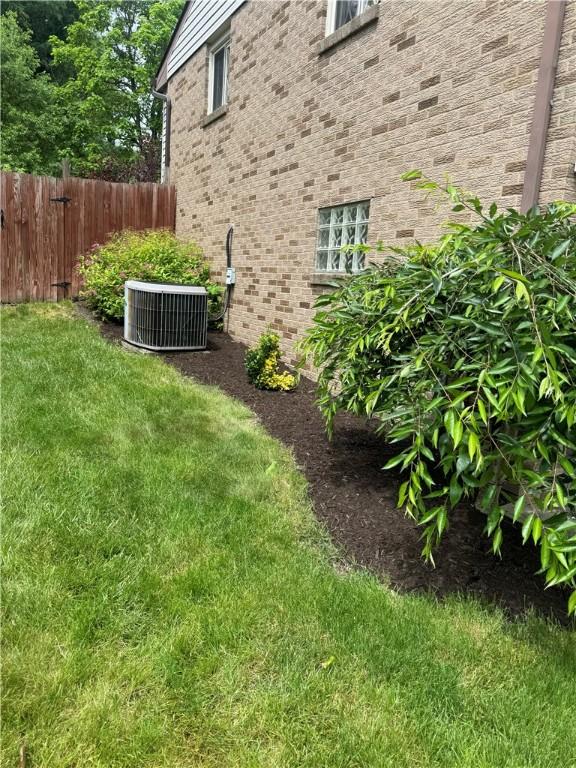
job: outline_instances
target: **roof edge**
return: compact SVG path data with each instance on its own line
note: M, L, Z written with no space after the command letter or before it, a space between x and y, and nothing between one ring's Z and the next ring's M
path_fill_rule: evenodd
M179 30L181 24L185 17L190 6L195 0L186 0L168 43L156 72L154 79L154 86L157 91L164 87L168 80L168 78L162 83L158 84L158 79L166 61L171 48Z

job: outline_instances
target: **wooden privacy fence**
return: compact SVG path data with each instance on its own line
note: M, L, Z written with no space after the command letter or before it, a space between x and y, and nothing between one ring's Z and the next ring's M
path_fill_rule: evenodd
M106 242L111 233L129 228L137 230L165 228L174 229L175 221L176 193L174 187L152 183L124 184L70 177L64 178L41 177L24 174L0 172L1 237L0 242L0 295L2 302L53 301L79 294L80 282L76 268L79 256L88 251L93 244Z

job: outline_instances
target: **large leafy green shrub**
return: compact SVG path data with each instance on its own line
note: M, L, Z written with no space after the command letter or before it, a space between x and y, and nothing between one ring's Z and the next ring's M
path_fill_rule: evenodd
M399 444L398 454L385 465L408 471L400 487L398 504L423 527L424 555L429 558L449 523L450 512L462 498L474 498L487 515L486 529L495 553L500 553L505 512L521 525L524 543L530 538L540 547L541 563L548 584L576 584L576 205L558 203L523 214L511 209L499 212L494 204L485 210L479 200L449 185L442 187L412 171L404 177L429 193L445 193L457 213L469 209L479 220L477 224L451 223L439 243L395 249L385 265L345 279L332 293L320 297L314 323L303 343L303 350L319 368L319 403L331 430L334 414L341 409L377 418L389 441ZM575 591L569 601L569 611L576 611Z
M246 352L245 361L245 368L249 381L259 389L290 391L297 386L297 378L289 372L279 370L281 356L279 335L269 331L261 335L257 345Z
M122 319L124 312L124 282L129 279L203 286L207 288L212 304L217 304L221 291L220 287L210 282L209 264L203 258L201 249L195 244L180 241L168 230L137 232L127 230L117 234L104 245L95 244L89 254L82 256L79 270L83 278L82 294L89 306L104 316L113 319Z

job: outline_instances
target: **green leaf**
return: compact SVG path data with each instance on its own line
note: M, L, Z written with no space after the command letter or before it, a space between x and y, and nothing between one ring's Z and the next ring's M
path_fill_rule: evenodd
M493 293L499 292L498 291L505 281L505 280L504 276L500 275L494 279L492 283L491 289Z
M527 515L527 517L522 527L522 536L524 545L528 540L530 536L532 525L535 518L533 514Z
M539 517L535 517L533 523L531 532L533 541L536 544L539 540L542 534L542 521Z
M393 457L384 465L383 469L386 470L390 469L398 465L404 461L405 457L404 452Z
M467 469L471 462L471 461L468 457L464 455L460 455L457 460L456 464L456 468L457 474L461 474L465 470Z
M572 240L566 240L558 245L556 248L554 248L549 257L552 262L556 260L560 256L565 253L573 242Z
M498 271L502 274L507 276L515 281L519 281L525 284L529 283L525 276L515 271L508 269L500 268Z
M576 470L573 464L569 461L567 457L563 455L559 455L558 460L561 465L563 469L572 479L576 479Z
M499 526L495 532L492 541L492 549L494 554L500 554L501 546L503 538L503 534L502 530Z
M463 487L459 484L457 476L453 475L450 481L449 490L449 497L451 506L453 507L457 505L461 498L463 493Z
M545 571L548 567L550 562L550 549L547 537L542 537L541 542L540 549L541 571Z
M404 481L399 487L398 500L398 507L402 508L406 500L408 489L408 485L409 485L408 481Z
M481 454L480 442L477 435L473 432L469 432L468 439L468 453L471 461L473 459L476 453Z
M515 292L516 296L519 301L524 300L528 303L530 302L530 296L525 284L519 281L516 283Z
M451 433L454 443L455 448L458 446L462 439L464 431L463 425L460 419L456 418L454 422L453 428Z
M517 500L514 506L513 515L513 522L517 522L522 514L525 506L525 495L521 495Z
M402 181L410 181L414 180L421 179L423 175L421 171L416 169L404 173L400 177Z
M440 507L437 516L437 525L438 537L440 537L444 531L446 527L447 523L447 511L445 507Z
M479 414L482 421L486 426L488 422L486 408L483 401L479 398L478 398L477 402L477 406Z
M539 399L541 399L550 392L550 380L546 375L541 381L539 387Z

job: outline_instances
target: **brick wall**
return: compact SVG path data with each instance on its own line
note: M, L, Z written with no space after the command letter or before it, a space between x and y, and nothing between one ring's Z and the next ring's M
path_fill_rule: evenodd
M489 201L495 199L504 206L519 206L545 16L544 2L467 2L407 2L387 0L381 4L379 19L321 55L317 50L325 34L325 2L294 0L282 3L258 0L244 4L231 20L232 38L228 113L205 127L208 53L206 45L168 83L173 105L171 179L178 189L177 234L199 241L219 276L225 268L224 242L228 224L235 223L234 258L238 278L228 328L237 339L252 343L269 324L283 335L286 352L310 322L314 297L320 289L313 278L318 207L370 198L369 240L395 244L436 237L447 210L437 210L420 193L398 180L401 173L416 166L437 179L445 174ZM567 13L542 191L543 200L574 196L574 178L569 172L576 147L575 91L576 3L570 3Z

